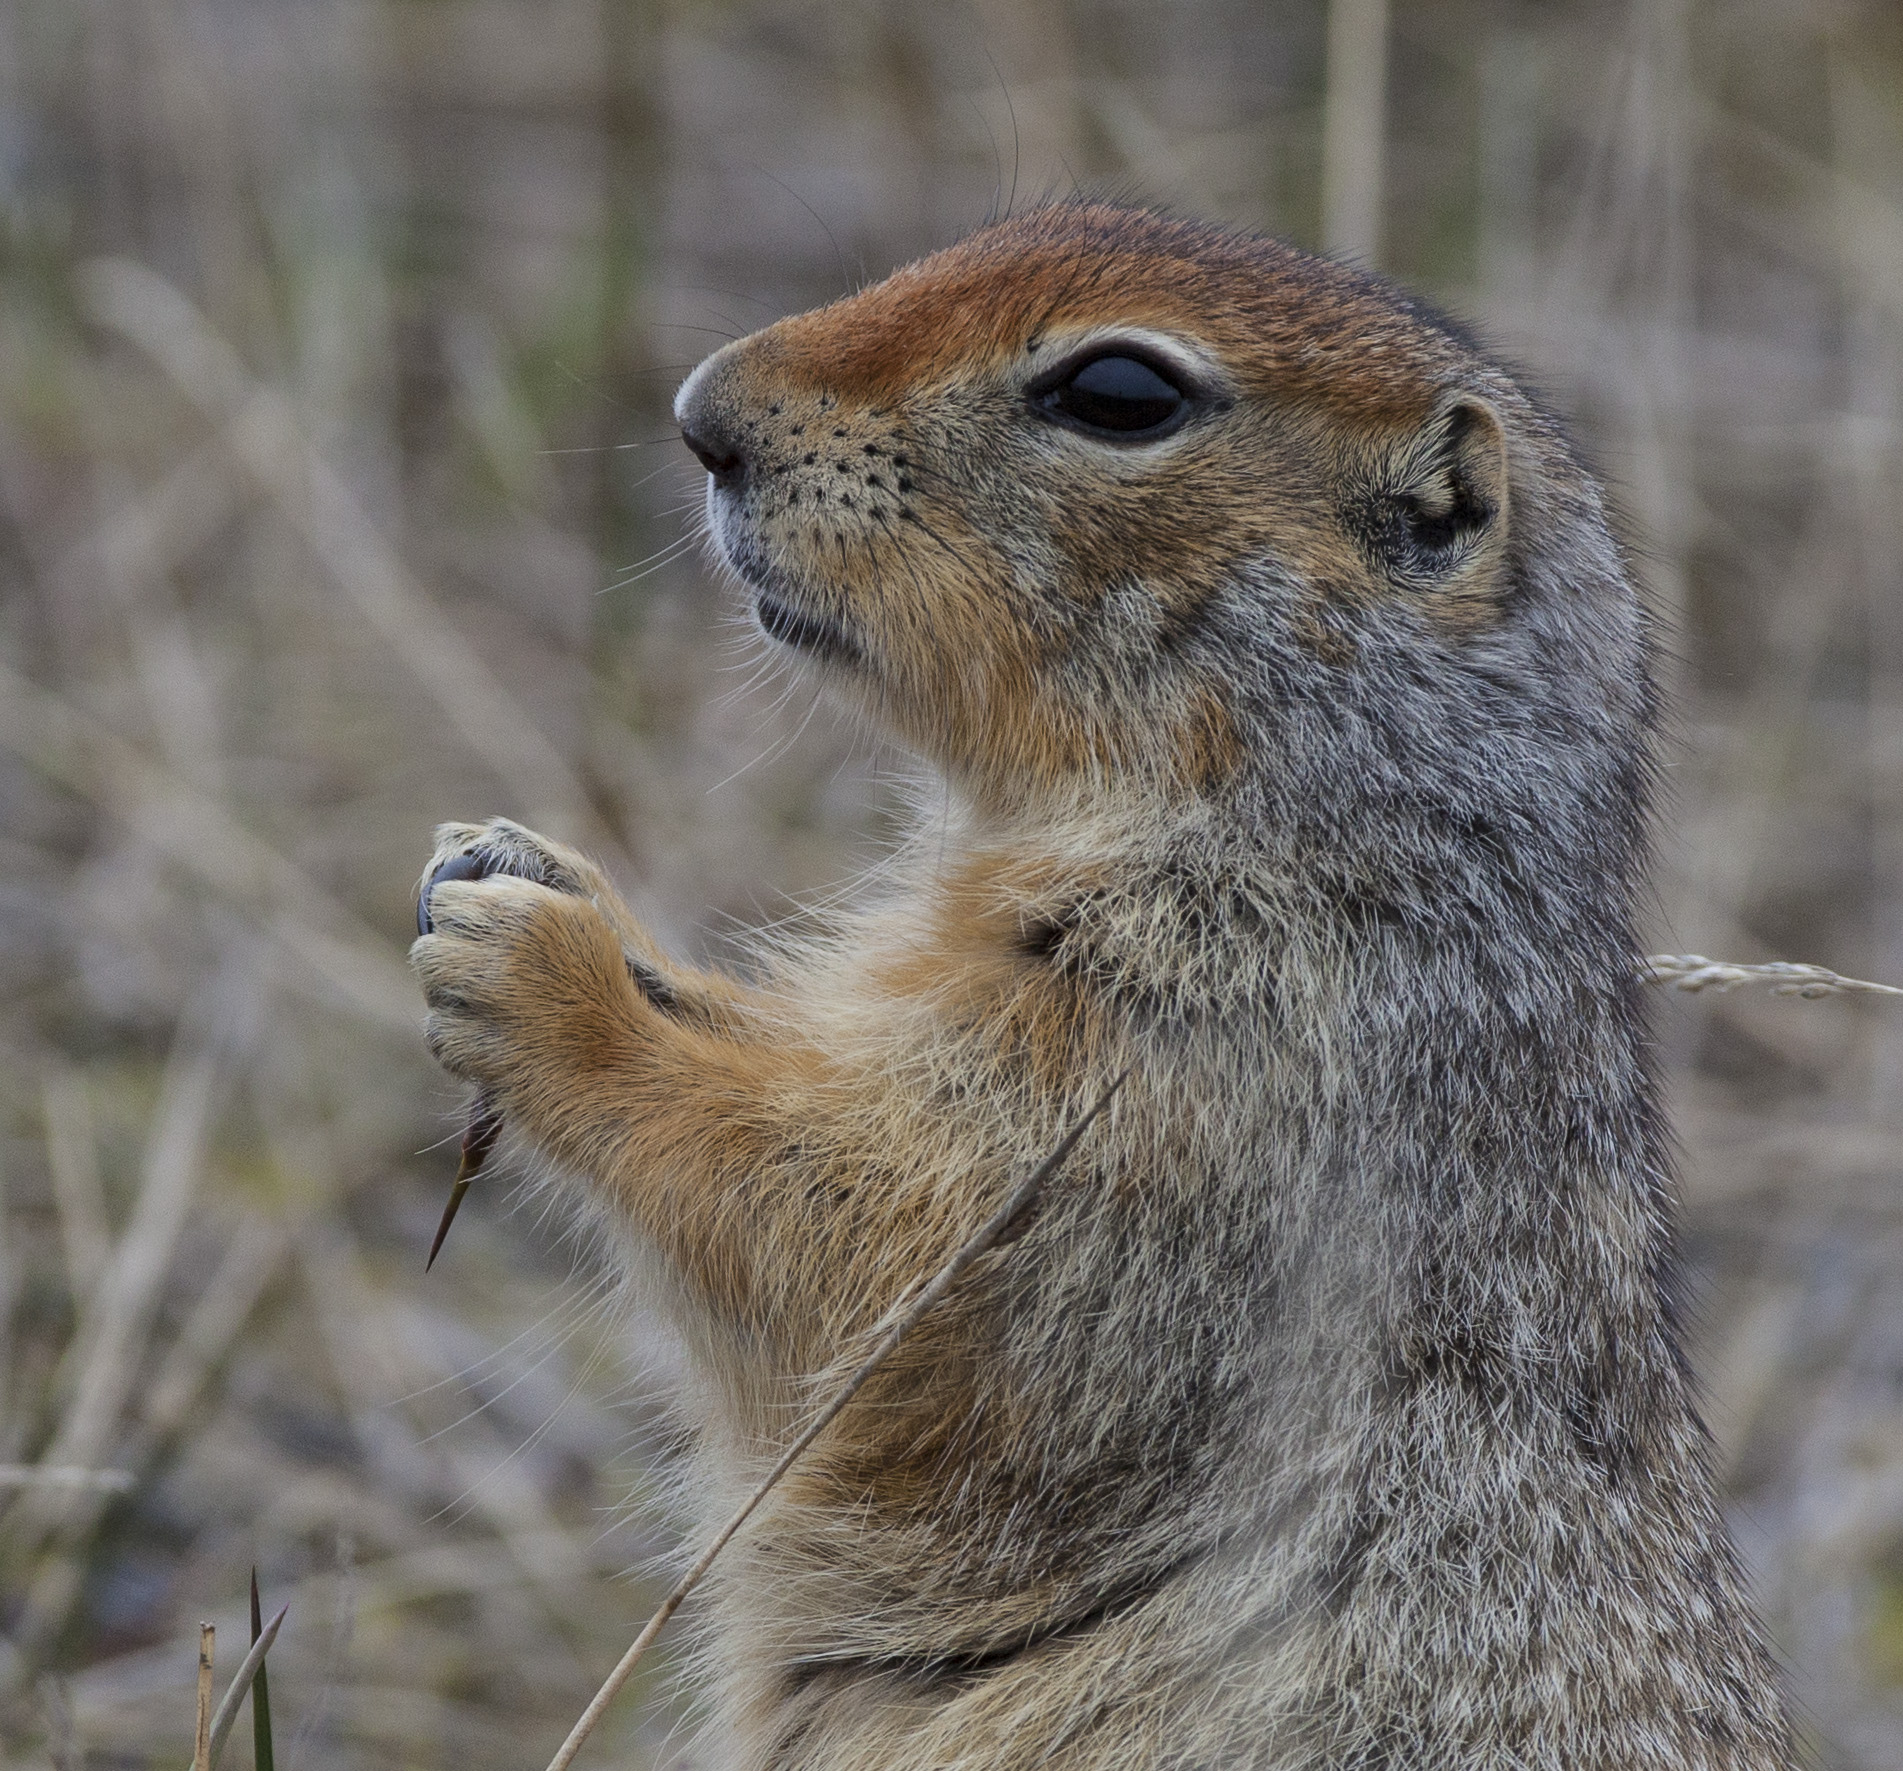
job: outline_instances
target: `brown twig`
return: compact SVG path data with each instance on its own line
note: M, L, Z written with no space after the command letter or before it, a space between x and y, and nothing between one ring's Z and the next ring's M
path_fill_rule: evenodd
M704 1577L721 1551L789 1469L841 1412L918 1322L955 1287L973 1263L988 1251L1011 1240L1022 1231L1044 1185L1056 1174L1090 1125L1101 1114L1128 1077L1128 1070L1119 1075L1041 1162L919 1292L899 1306L897 1314L870 1353L779 1459L718 1533L662 1603L593 1698L550 1763L547 1771L568 1771L580 1749L666 1623Z

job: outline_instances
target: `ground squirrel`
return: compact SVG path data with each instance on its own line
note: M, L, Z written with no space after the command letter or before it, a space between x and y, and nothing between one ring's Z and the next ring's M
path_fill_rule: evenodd
M1023 1235L928 1320L735 1541L710 1602L705 1646L728 1763L754 1767L1730 1768L1790 1765L1789 1725L1716 1508L1674 1304L1673 1191L1634 964L1654 712L1646 623L1596 488L1553 421L1456 329L1389 285L1274 242L1133 210L1076 202L1016 215L827 308L785 320L717 352L684 385L676 417L708 473L712 536L777 648L941 771L947 795L872 902L742 979L683 967L661 951L588 862L502 822L445 828L436 862L474 854L498 876L438 885L416 953L434 1050L567 1175L677 1322L701 1382L708 1517L750 1486L899 1294L934 1269L1117 1073L1131 1075Z

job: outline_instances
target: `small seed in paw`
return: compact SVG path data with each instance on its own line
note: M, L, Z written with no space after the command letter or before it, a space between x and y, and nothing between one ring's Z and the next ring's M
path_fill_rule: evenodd
M419 900L417 912L418 935L426 935L432 932L433 924L429 914L429 897L436 885L447 881L480 880L499 870L498 865L493 859L480 853L469 853L451 857L436 868L425 882Z

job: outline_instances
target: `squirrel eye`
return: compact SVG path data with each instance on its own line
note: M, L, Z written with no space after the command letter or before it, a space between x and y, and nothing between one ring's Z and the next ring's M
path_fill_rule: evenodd
M1132 356L1111 354L1094 358L1037 396L1038 405L1086 429L1126 436L1158 430L1176 418L1186 407L1187 395L1149 363Z

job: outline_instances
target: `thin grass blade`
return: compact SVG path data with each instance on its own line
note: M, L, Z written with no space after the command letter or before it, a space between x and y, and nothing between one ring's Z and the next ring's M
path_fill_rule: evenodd
M274 1771L274 1752L271 1728L267 1665L261 1656L251 1687L254 1743L254 1771ZM255 1567L252 1572L250 1590L251 1636L254 1648L262 1639L260 1596Z
M194 1761L194 1771L214 1771L243 1701L275 1640L288 1610L288 1604L271 1618L256 1639L209 1721L204 1762ZM208 1664L200 1669L208 1694L209 1688Z

